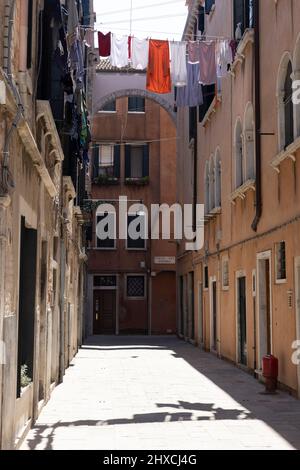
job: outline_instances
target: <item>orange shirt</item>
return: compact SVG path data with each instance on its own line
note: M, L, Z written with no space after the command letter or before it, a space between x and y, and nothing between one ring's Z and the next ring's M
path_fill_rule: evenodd
M168 41L160 40L154 40L150 39L149 42L149 61L147 71L147 90L156 93L170 93L171 91L170 61L169 50L169 45Z

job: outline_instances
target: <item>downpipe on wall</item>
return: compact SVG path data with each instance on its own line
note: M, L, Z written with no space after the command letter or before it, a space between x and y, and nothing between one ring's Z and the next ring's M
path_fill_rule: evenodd
M251 226L256 233L262 213L262 192L261 169L261 104L260 81L260 19L259 0L254 0L254 43L255 77L255 151L256 173L256 214Z

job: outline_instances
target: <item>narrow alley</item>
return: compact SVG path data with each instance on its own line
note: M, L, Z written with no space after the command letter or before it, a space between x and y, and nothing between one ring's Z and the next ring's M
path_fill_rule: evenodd
M252 377L234 366L173 337L129 337L95 336L88 339L68 369L63 383L56 387L49 402L42 411L38 420L23 445L22 449L47 450L74 449L105 450L142 449L250 449L300 449L300 402L280 391L274 396L264 395L264 387Z

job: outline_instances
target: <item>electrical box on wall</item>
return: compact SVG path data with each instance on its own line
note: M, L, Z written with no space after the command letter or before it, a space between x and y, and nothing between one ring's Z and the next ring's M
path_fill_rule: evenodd
M5 105L6 103L6 87L4 81L1 81L0 79L0 105Z

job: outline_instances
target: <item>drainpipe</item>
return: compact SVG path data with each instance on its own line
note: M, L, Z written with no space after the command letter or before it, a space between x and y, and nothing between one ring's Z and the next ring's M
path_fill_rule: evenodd
M6 77L17 102L18 110L10 128L6 134L3 151L3 158L2 167L0 173L0 196L4 196L8 194L9 190L14 188L14 183L9 167L10 154L9 150L10 142L22 116L24 110L18 90L14 82L12 74L12 50L13 32L16 0L12 0L11 2L8 27L7 66L5 67Z
M260 81L260 19L259 0L254 0L254 33L255 77L255 132L256 176L256 214L251 226L256 233L262 213L262 192L261 169L261 104Z

